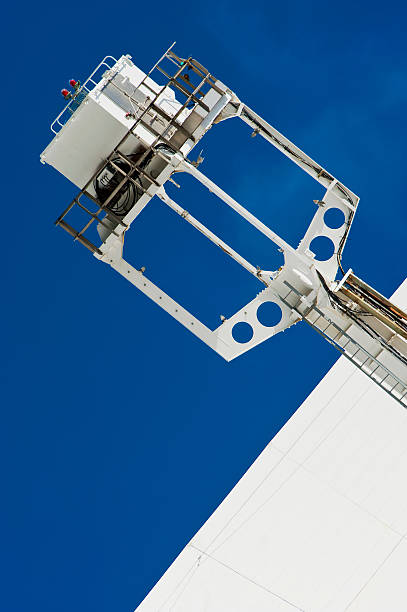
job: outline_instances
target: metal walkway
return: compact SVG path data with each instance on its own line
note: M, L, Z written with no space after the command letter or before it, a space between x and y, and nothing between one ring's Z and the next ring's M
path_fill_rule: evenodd
M285 297L280 297L284 303L292 308L314 329L343 355L404 407L407 407L407 383L403 381L392 372L372 354L364 348L342 328L315 305L310 306L304 313L299 310L301 294L289 283L284 281L289 290ZM382 353L386 349L384 346Z

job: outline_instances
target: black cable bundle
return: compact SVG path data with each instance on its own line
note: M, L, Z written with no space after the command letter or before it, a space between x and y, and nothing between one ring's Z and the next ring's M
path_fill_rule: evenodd
M94 187L99 201L103 204L123 179L123 174L112 165L113 164L128 174L132 168L131 164L120 158L115 158L112 162L107 164L103 171L96 178L94 182ZM141 184L139 189L134 182L130 180L126 180L122 186L109 202L107 208L120 217L125 216L142 194ZM138 174L134 171L132 175L133 180L140 182Z

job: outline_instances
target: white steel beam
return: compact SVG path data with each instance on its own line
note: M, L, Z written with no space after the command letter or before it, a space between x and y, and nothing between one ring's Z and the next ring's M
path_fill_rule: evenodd
M212 242L249 272L256 277L267 286L268 284L265 279L260 277L261 271L250 263L215 234L207 228L173 200L167 194L163 186L157 191L157 196L168 206L199 231Z
M233 198L196 168L188 162L184 161L179 165L183 170L193 176L211 192L212 192L245 219L252 225L276 244L285 251L292 252L294 255L295 251L290 245L247 210Z

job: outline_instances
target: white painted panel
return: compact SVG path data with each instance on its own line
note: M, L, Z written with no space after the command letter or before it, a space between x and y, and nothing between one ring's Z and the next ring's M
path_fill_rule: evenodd
M350 362L345 359L339 359L335 365L326 375L290 419L289 426L284 426L273 439L273 445L282 451L287 452L293 447L298 445L298 441L307 433L308 429L313 428L315 421L327 408L330 403L351 379L351 377L355 375L356 369Z
M348 608L349 612L405 612L407 608L407 582L406 578L407 560L407 542L403 539L384 560L370 580L361 586L360 592Z
M185 584L180 586L178 593L161 610L176 610L180 612L203 612L211 610L241 612L252 610L259 612L272 610L278 612L294 612L299 609L295 604L285 600L279 595L241 575L232 566L228 566L210 558L206 558L205 562L201 559L200 563L191 572L190 579L186 579Z
M218 544L218 539L213 540L221 530L224 537L235 527L234 516L242 504L241 496L239 492L240 488L239 483L224 500L210 518L192 540L193 543L200 548L210 550ZM255 497L257 491L261 491L263 496L276 489L284 476L284 472L278 477L278 466L281 462L282 457L282 453L277 451L270 443L248 470L244 476L245 488L249 494ZM243 507L239 515L240 523L244 518ZM247 516L248 510L249 502L246 498L246 503L245 507ZM295 469L295 465L291 463L291 471Z
M256 582L290 600L306 610L322 610L332 596L351 576L359 565L367 561L373 548L388 535L393 536L386 527L352 503L319 481L300 466L274 496L247 520L212 556Z
M211 517L203 527L192 540L193 544L212 553L224 542L235 534L236 530L241 531L242 527L256 513L278 494L280 490L298 468L297 464L286 458L280 456L277 461L273 460L273 464L263 465L263 477L254 488L247 477L237 485L233 491L233 497L224 504L228 511L228 519L218 523L217 518ZM244 489L244 497L240 492L240 488Z
M361 585L365 585L370 580L382 563L384 559L390 555L399 541L399 536L386 532L383 538L378 541L376 545L371 548L368 555L364 556L361 562L356 566L354 571L348 579L333 594L331 598L323 609L323 612L342 612L348 609L348 607L357 597L361 589ZM366 608L364 612L369 612Z
M384 392L378 403L376 388L369 388L362 398L320 445L313 452L305 462L305 467L336 489L354 501L380 520L391 526L398 525L405 534L407 524L405 513L407 500L405 490L399 485L407 477L407 422L405 409Z
M404 538L407 528L407 411L341 357L334 366L196 535L137 610L144 612L163 610L178 612L213 612L303 610L310 612L401 612L407 609L407 544ZM400 307L407 306L407 280L392 298Z
M54 167L81 189L99 166L103 162L127 131L129 126L109 112L93 99L90 94L51 142L42 154L41 159ZM105 97L115 111L120 109Z

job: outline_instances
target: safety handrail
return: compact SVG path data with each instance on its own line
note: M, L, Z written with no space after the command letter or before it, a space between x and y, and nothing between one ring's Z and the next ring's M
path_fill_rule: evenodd
M106 66L109 70L116 64L118 60L113 57L108 55L104 57L102 61L98 65L77 91L74 96L63 109L52 123L51 122L50 128L53 133L57 134L66 122L67 120L61 122L61 117L69 110L71 105L79 95L82 91L91 92L87 85L90 81L95 87L98 83L93 78L96 73L102 66ZM106 60L112 60L114 64L110 65Z

